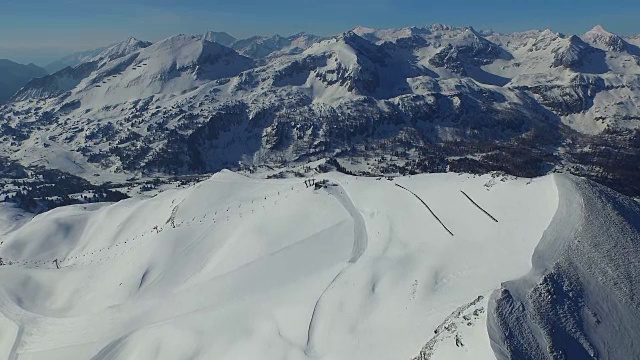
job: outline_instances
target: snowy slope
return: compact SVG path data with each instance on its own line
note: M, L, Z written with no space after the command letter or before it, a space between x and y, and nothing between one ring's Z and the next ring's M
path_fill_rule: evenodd
M148 46L152 44L146 41L142 41L131 37L124 41L116 43L103 47L71 54L50 64L45 67L49 73L54 73L68 67L74 68L83 63L98 61L109 61Z
M380 44L386 41L396 42L400 39L412 37L412 36L429 35L433 33L429 28L414 27L397 28L387 29L378 29L359 26L351 30L356 34L374 43Z
M637 320L640 315L640 307L638 303L640 268L640 207L636 201L622 196L604 187L577 178L557 177L556 181L560 199L558 209L533 255L533 267L527 275L506 283L492 295L489 307L489 335L498 359L543 359L556 358L579 359L634 359L640 357L640 347L637 340L640 329Z
M135 52L141 49L143 49L152 45L152 43L145 41L139 40L133 37L131 37L120 43L113 44L102 51L92 58L84 62L98 62L98 67L111 61L122 57Z
M215 42L225 46L229 46L234 43L237 39L225 32L220 32L208 31L203 35L203 39L211 42Z
M615 52L622 52L624 51L634 55L640 55L636 46L629 43L620 36L608 31L600 25L597 25L582 36L586 41L604 50Z
M557 191L552 177L531 180L454 174L414 176L393 181L352 177L334 173L326 175L337 185L315 191L298 180L257 180L224 171L195 186L163 193L151 199L131 199L116 204L64 207L41 215L1 237L0 256L12 265L0 266L0 323L4 330L0 350L10 354L9 359L244 359L254 357L266 359L409 359L419 355L424 346L432 350L431 359L493 359L485 324L488 296L500 283L524 275L531 267L531 255L557 207ZM469 201L469 197L485 209L498 223ZM439 222L413 193L420 197L438 217Z
M139 40L132 37L124 41L114 44L104 48L100 48L90 52L79 54L76 60L70 59L70 64L50 75L35 79L26 84L22 89L13 96L13 100L34 99L46 98L62 94L73 89L94 72L109 63L151 45L151 43Z
M51 74L59 71L67 67L75 67L82 63L89 61L107 48L107 46L94 49L72 53L45 66L45 69Z
M244 39L237 40L228 45L243 55L258 59L269 57L273 57L300 53L322 38L318 36L305 33L300 33L285 37L279 35L275 35L270 37L259 36L255 36Z
M154 44L139 51L106 63L79 84L74 90L69 100L79 100L87 108L97 109L105 105L119 104L135 98L145 98L154 94L174 94L193 89L204 82L237 75L242 71L252 67L253 63L251 59L239 55L227 47L205 40L198 36L178 35Z

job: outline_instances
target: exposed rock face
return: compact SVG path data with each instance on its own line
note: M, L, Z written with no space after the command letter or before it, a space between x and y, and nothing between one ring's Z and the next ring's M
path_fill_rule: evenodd
M553 60L552 67L558 67L562 66L569 69L573 69L579 67L592 49L577 36L573 35L566 40L563 46L553 49Z
M432 359L438 348L446 341L453 341L456 347L465 347L465 341L463 333L466 328L483 324L481 318L485 317L486 308L485 310L486 301L482 295L467 304L461 306L446 318L434 331L434 335L424 346L418 355L411 360L428 360Z
M513 57L503 49L487 40L472 29L467 29L461 36L452 43L448 44L428 60L430 64L437 67L443 67L453 72L464 76L468 76L467 67L476 67L489 64L498 59L503 58L509 59Z
M605 84L603 79L585 76L575 76L568 85L537 85L523 88L535 95L542 105L552 110L553 112L562 116L581 113L590 109L593 105L593 100L597 93L605 90Z

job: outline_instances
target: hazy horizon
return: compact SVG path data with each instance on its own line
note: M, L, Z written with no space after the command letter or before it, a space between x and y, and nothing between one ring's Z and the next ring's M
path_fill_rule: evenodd
M490 29L501 32L511 32L548 28L556 32L580 35L599 23L613 33L628 35L640 33L636 18L640 11L640 3L623 0L614 5L588 0L575 5L572 1L538 2L531 4L516 4L503 0L497 0L480 3L469 0L460 0L453 6L449 3L438 2L424 3L414 0L376 0L372 1L356 0L347 4L336 0L328 0L324 2L281 0L266 3L255 1L213 1L205 4L200 1L188 0L175 4L168 0L153 1L145 0L126 1L114 0L108 4L71 0L56 5L44 0L33 0L28 3L13 2L6 4L0 17L0 57L21 63L32 63L43 66L72 53L93 49L120 41L132 36L143 40L156 41L180 33L196 34L208 31L224 31L240 39L253 35L294 34L302 31L319 35L333 35L358 26L381 28L393 28L441 23L454 26L472 26L477 29Z

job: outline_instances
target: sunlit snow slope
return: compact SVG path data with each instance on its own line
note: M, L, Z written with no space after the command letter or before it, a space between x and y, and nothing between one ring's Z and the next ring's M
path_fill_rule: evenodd
M301 179L258 180L224 171L193 187L165 192L151 199L131 199L112 205L68 206L13 224L17 211L1 207L0 256L7 265L0 266L0 359L294 359L495 359L487 327L489 297L502 283L525 276L532 268L531 258L559 206L557 181L575 181L558 175L533 180L450 174L419 175L392 180L327 174L335 186L319 189L307 188Z
M533 268L527 275L507 283L491 297L489 316L489 330L492 345L499 360L514 359L640 359L640 344L638 340L640 332L640 301L640 207L638 202L581 178L556 178L560 201L557 212L533 255Z

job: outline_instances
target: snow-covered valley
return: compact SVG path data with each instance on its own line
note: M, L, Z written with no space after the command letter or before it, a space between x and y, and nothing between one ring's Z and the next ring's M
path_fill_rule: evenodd
M0 357L11 359L303 359L547 359L550 351L564 351L557 344L536 336L542 350L527 357L513 357L521 346L513 341L547 323L535 321L537 306L509 306L503 299L507 290L526 302L528 287L517 285L525 276L534 289L548 271L565 276L564 267L554 266L573 247L578 246L585 261L593 260L610 272L572 267L584 291L572 295L582 306L574 313L557 298L545 298L548 310L557 306L579 326L566 330L601 359L615 359L602 349L616 347L630 359L640 356L631 332L608 335L611 327L632 325L623 316L637 317L638 265L640 210L637 203L592 183L565 174L529 179L489 175L437 174L390 178L364 178L335 173L324 174L309 188L302 179L256 179L225 170L189 188L165 191L152 198L133 198L113 204L90 204L61 207L33 217L9 206L0 207L0 307ZM615 218L616 225L601 233L589 230ZM608 241L605 247L580 247L579 242L593 244ZM604 298L594 293L616 289ZM597 313L598 325L587 318ZM534 319L515 324L512 319ZM568 328L563 321L555 329ZM509 317L516 310L520 317Z

